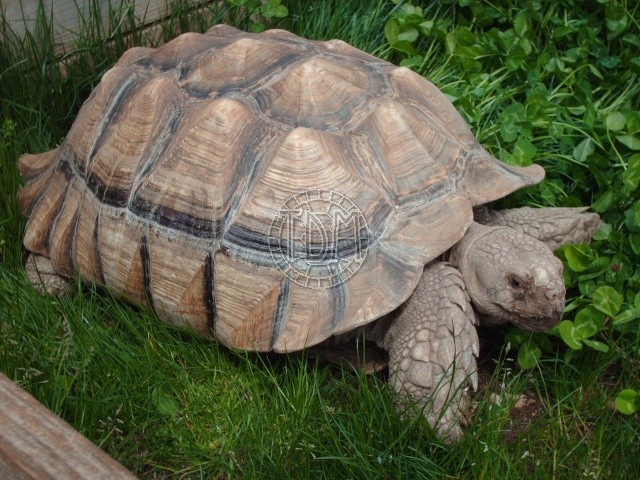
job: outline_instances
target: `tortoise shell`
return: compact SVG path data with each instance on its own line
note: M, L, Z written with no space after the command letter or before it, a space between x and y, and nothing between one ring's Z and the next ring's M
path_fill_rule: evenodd
M425 264L459 241L472 221L472 207L501 197L517 189L540 181L545 173L540 166L518 168L498 162L478 144L465 122L439 89L412 71L375 58L339 40L313 42L278 29L252 35L221 24L204 34L186 33L157 49L131 48L102 79L80 111L66 139L58 148L39 155L23 155L19 167L27 182L19 194L20 208L29 217L23 243L29 251L50 257L57 273L101 284L131 300L149 304L163 321L189 326L232 347L262 351L295 351L366 324L400 306L414 290Z

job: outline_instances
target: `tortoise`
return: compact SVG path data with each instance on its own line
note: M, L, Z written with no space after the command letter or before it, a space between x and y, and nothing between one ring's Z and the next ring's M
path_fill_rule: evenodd
M149 305L163 321L188 327L229 347L262 352L294 352L318 345L346 341L362 334L389 352L389 378L400 408L417 404L439 436L450 442L460 437L468 386L477 387L478 325L510 323L535 332L553 326L562 316L565 299L561 262L551 252L559 244L588 241L599 224L598 216L578 208L517 209L494 212L483 205L544 179L544 169L537 165L521 167L502 163L481 147L461 115L435 86L410 69L393 65L338 40L310 41L280 29L253 34L220 24L204 34L186 33L156 49L139 47L128 50L93 90L61 145L43 154L21 156L18 167L27 184L18 192L21 211L28 217L23 244L35 260L26 264L34 285L55 290L59 278L80 278L103 286L129 300Z

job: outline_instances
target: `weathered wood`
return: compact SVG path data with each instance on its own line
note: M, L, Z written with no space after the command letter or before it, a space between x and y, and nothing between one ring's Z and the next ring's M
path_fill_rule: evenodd
M4 375L0 373L0 476L3 480L44 479L62 479L66 480L79 479L135 479L132 474L59 417L55 415Z
M19 37L24 37L27 31L37 37L43 33L37 30L41 27L38 22L39 15L44 14L52 23L54 44L59 46L71 44L82 27L83 23L91 21L91 15L98 13L105 28L109 25L109 2L99 2L70 0L38 0L2 0L2 13L14 33ZM171 11L172 0L137 0L135 1L122 1L121 6L118 10L118 2L111 2L116 12L121 11L120 17L125 20L129 8L133 8L135 18L141 20L142 24L146 25L168 16ZM97 12L92 12L96 5L104 7ZM192 3L206 3L206 0Z

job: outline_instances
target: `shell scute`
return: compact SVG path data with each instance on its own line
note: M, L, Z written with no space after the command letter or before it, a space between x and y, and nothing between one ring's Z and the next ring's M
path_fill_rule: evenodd
M259 351L268 351L272 349L274 338L277 332L278 311L286 295L286 279L279 270L266 267L261 267L231 256L220 250L214 257L214 264L216 281L215 292L215 303L218 316L214 324L215 337L230 346L242 345L249 349ZM244 287L248 284L254 285L255 290L249 290Z
M271 76L276 76L290 65L298 60L306 49L298 45L286 43L264 41L253 37L241 37L222 48L200 57L181 80L182 86L194 95L201 97L225 95L235 92L239 92L248 87L255 89L260 85L268 82Z
M420 122L412 110L393 101L384 101L360 126L357 131L369 139L373 155L397 199L401 199L415 193L425 192L434 185L447 181L454 166L463 153L463 147L448 136L431 127L428 123Z
M366 67L355 69L342 62L320 56L312 56L292 66L287 75L257 92L256 97L261 110L274 119L294 127L299 126L324 130L337 128L350 121L353 116L359 116L365 103L369 102L384 83L379 72Z
M99 249L99 223L98 219L100 210L100 204L96 197L90 191L86 190L79 207L78 214L73 240L72 252L74 269L85 281L94 282L105 286L104 276L102 270L102 261Z
M88 181L94 191L101 200L108 204L120 207L126 206L136 182L146 167L154 162L156 157L164 154L162 147L171 140L171 116L176 115L177 106L180 102L180 91L172 80L161 76L151 80L130 94L119 98L116 105L111 105L112 114L119 118L106 125L96 137L88 156Z
M236 218L235 224L253 232L263 235L265 239L269 239L271 223L278 217L280 208L291 198L301 193L312 191L327 191L347 192L350 199L367 212L385 209L385 199L381 198L377 190L347 158L348 149L341 148L341 138L331 133L300 127L290 131L273 152L270 159L265 159L266 168L253 187ZM321 235L321 231L312 231L308 241L314 243L321 242L322 238L315 238L314 235Z
M232 161L234 151L244 144L250 143L249 137L255 138L259 127L254 115L242 102L226 98L217 98L202 103L186 112L172 142L163 156L151 165L131 201L131 208L140 216L154 220L163 225L181 225L190 233L197 236L210 236L221 231L223 220L242 177L247 174L248 162Z
M129 299L139 303L147 303L153 307L153 298L150 298L148 276L144 274L148 271L148 257L148 246L144 246L146 236L148 232L148 227L143 221L119 211L114 211L107 208L100 211L97 217L96 247L99 263L100 271L105 283L112 291L117 292ZM84 263L83 258L77 258L80 264Z
M49 243L50 247L49 252L52 263L56 271L66 276L72 276L74 273L73 250L75 231L81 203L86 192L86 187L79 177L74 177L69 182L60 211L52 225L49 237Z
M424 115L421 120L436 124L441 130L454 138L463 145L467 146L476 145L477 141L466 122L445 95L434 85L406 67L391 67L388 74L390 82L400 101L415 108Z

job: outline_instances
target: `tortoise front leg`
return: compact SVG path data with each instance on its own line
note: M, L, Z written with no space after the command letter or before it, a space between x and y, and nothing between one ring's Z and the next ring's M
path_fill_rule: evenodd
M51 260L47 257L38 254L30 253L25 264L25 269L29 280L37 292L43 295L47 294L59 297L71 292L72 288L71 282L66 278L58 274L54 269Z
M423 413L440 438L450 443L462 437L461 421L468 404L467 385L477 388L476 358L479 352L478 338L475 326L475 315L460 272L446 262L435 262L427 266L415 291L403 306L401 311L390 327L384 342L389 351L390 384L397 391L397 405L401 410L413 401L423 409Z
M474 218L476 222L490 226L505 226L540 240L553 250L565 244L574 243L588 243L597 229L602 225L598 214L586 211L587 207L569 208L533 208L527 207L494 211L484 206L474 208Z

